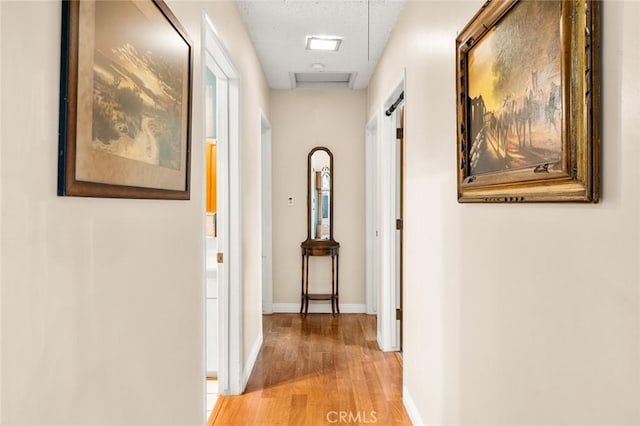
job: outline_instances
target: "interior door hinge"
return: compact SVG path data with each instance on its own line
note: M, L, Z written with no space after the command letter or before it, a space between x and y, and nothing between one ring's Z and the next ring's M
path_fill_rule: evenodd
M403 220L401 219L396 219L396 230L402 230L403 228Z
M223 253L222 252L218 252L217 255L217 263L222 264L224 260L223 255Z
M396 131L396 139L403 139L403 128L397 128Z
M397 308L396 311L396 320L400 320L401 322L402 318L402 310L401 308Z

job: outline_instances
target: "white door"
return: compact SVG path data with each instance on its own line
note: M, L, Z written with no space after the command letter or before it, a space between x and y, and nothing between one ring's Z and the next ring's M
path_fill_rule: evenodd
M397 125L401 116L401 107L404 97L404 78L395 88L382 106L379 121L379 137L377 171L377 228L378 232L375 257L378 268L377 280L378 290L378 344L383 351L401 351L401 319L402 295L401 286L402 270L402 234L397 228L402 226L401 218L402 194L402 150L399 144Z
M396 151L395 164L395 211L396 215L395 246L395 254L396 268L394 288L395 290L395 299L397 348L401 351L403 334L402 333L403 286L404 270L403 250L404 204L404 106L402 102L397 107L394 113L394 120L396 124Z

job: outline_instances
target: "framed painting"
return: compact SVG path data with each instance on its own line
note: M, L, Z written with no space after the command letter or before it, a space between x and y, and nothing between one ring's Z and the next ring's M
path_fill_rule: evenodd
M172 199L190 199L190 128L192 73L192 45L183 28L162 0L124 1L66 0L62 2L62 45L58 185L58 196L71 196Z
M456 41L458 200L464 202L596 202L599 198L599 2L590 0L563 1L557 0L493 0L487 2L460 33Z

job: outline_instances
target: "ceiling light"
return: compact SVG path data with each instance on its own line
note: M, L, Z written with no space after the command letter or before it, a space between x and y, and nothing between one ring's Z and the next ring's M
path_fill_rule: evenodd
M311 68L316 71L322 71L324 68L325 67L324 64L320 63L315 63L311 65Z
M343 39L339 37L313 36L306 36L306 50L315 50L336 51L338 50Z

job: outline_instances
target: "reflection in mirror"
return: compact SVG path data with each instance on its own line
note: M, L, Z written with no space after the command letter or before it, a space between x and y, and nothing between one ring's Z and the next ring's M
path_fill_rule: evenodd
M313 153L311 159L310 180L310 186L309 191L311 199L311 224L310 228L312 240L329 240L331 236L331 232L330 225L331 221L330 214L331 210L330 201L331 181L330 158L329 153L323 150L318 150Z

